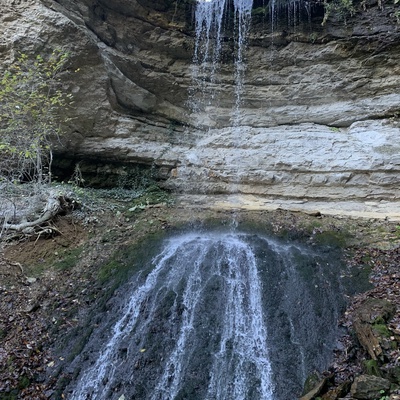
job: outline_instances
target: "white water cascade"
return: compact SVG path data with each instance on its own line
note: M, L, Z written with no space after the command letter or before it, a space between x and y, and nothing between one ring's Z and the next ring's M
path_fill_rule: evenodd
M229 25L228 16L231 11L234 25L231 39L234 60L235 104L232 114L233 125L237 125L240 118L240 109L246 65L244 59L247 34L250 27L253 0L197 0L195 16L195 30L196 36L193 63L193 81L191 105L194 114L201 112L208 106L213 105L217 102L218 82L217 77L221 62L222 45L224 40L224 26ZM196 92L197 96L192 94Z
M142 266L142 272L116 291L104 315L97 317L96 327L83 351L76 359L77 376L67 388L70 400L114 400L129 399L152 400L290 400L298 395L308 373L325 368L336 336L335 326L338 314L339 292L337 283L331 275L337 276L337 270L330 267L329 254L320 256L305 246L280 242L266 237L233 231L222 233L200 231L183 234L168 239L149 267ZM233 10L236 99L232 113L234 141L240 139L240 111L245 69L244 54L253 0L197 0L196 15L196 37L194 59L194 76L199 97L193 99L193 113L201 115L215 99L222 48L224 21L223 16ZM239 165L241 160L231 160Z
M148 338L154 325L160 317L160 309L169 303L169 329L164 332L166 336L161 340L172 342L159 349L159 368L153 366L157 376L154 382L148 381L148 392L143 399L162 400L182 398L199 398L224 400L273 399L273 387L271 379L271 368L268 355L267 332L262 303L261 285L254 256L250 246L240 236L233 234L187 234L170 240L158 257L153 260L154 268L143 283L133 291L114 326L106 344L94 364L85 371L74 391L71 399L113 399L118 370L122 368L127 375L124 379L125 385L129 382L133 385L142 379L133 371L124 369L124 360L120 354L121 344L128 340L127 356L138 359L147 352L152 352L157 344L149 342ZM198 357L203 358L203 368L207 370L203 385L201 397L181 397L183 391L188 391L194 379L191 374ZM207 349L208 354L201 355Z
M309 248L292 243L286 243L258 235L233 232L192 232L173 237L165 241L158 255L147 265L141 266L142 272L115 292L105 314L96 316L96 328L85 348L76 360L80 373L68 390L68 400L118 400L122 398L148 400L291 400L297 396L308 373L326 367L336 335L334 327L337 319L339 290L333 276L338 271L329 261L331 254L319 255Z

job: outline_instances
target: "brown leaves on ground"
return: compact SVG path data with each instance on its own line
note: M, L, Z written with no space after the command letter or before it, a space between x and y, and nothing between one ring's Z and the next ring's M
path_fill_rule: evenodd
M51 268L51 264L56 262L63 253L75 248L88 238L86 230L71 220L63 219L58 221L57 227L63 234L53 239L24 242L5 247L0 258L0 400L4 395L8 399L22 399L37 400L48 399L53 392L51 382L46 382L45 377L46 368L57 366L57 361L51 357L50 348L57 333L75 324L73 317L86 292L80 293L88 283L89 278L82 273Z
M400 352L399 348L400 342L400 247L396 247L388 250L384 250L375 248L370 249L366 248L356 250L355 254L349 262L351 268L355 268L369 264L372 268L370 280L374 287L370 290L354 297L347 309L340 323L344 327L348 329L349 333L343 336L340 340L340 347L336 354L335 360L330 370L335 372L336 384L347 381L352 381L354 377L362 373L365 368L363 361L370 359L365 349L361 348L355 337L350 334L353 329L353 323L354 317L362 305L368 299L379 299L388 300L394 307L395 311L386 326L390 335L389 339L393 342L397 342L397 347L392 349L385 349L383 358L380 362L382 370L387 370L395 366L400 365Z
M128 218L122 214L102 215L85 226L77 220L67 217L60 218L56 225L61 234L51 239L26 242L7 247L0 257L0 393L14 394L14 399L40 400L47 399L54 394L56 381L46 381L45 370L57 369L62 360L53 357L50 350L58 336L78 324L81 313L90 306L100 289L96 280L98 266L112 254L118 246L126 242L132 243L137 238L175 224L184 223L196 217L200 220L223 217L221 213L204 211L197 216L194 210L174 209L149 209ZM372 297L388 299L396 306L397 313L389 323L389 328L396 338L400 331L400 249L384 250L363 248L356 251L349 263L350 268L356 269L368 263L373 266L371 279L375 286L372 290L354 298L341 322L344 327L351 328L352 313L365 298ZM344 335L330 372L334 372L337 383L353 377L362 372L362 360L365 355L350 335ZM255 215L256 220L271 220L283 230L293 228L302 217L285 212L281 216L263 213ZM82 248L75 266L58 269L56 265L59 259L80 247ZM393 364L398 358L397 350L387 354Z
M27 399L47 399L45 384L41 382L45 366L49 361L49 356L42 344L49 342L46 318L37 313L22 309L30 303L29 286L25 286L16 291L14 285L9 289L0 286L0 295L2 299L0 307L0 334L2 338L0 346L0 393L7 393Z

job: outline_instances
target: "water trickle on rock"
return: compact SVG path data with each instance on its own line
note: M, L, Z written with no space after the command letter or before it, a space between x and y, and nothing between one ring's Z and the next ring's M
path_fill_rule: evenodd
M203 400L285 400L296 397L308 372L324 367L331 353L336 333L333 328L338 312L338 284L328 276L332 268L324 257L303 246L283 243L262 236L231 232L223 233L187 233L168 239L151 264L151 269L146 276L133 277L132 281L119 289L103 318L101 325L96 329L78 361L82 369L77 381L72 387L70 399L116 400L122 397L149 400L176 400L180 399ZM320 336L324 331L324 341Z
M247 36L250 26L253 0L209 0L197 0L195 16L195 30L196 36L193 63L193 86L191 90L191 105L194 114L204 111L210 105L216 105L218 88L218 72L222 59L222 47L224 40L229 40L234 56L235 105L232 111L232 120L234 125L238 125L240 118L240 109L245 70L244 56ZM229 24L229 15L233 20L233 31L228 38L224 38L224 27Z

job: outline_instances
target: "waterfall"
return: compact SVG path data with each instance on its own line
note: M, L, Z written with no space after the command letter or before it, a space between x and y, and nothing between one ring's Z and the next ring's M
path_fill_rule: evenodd
M215 105L218 79L217 78L218 70L221 60L222 44L224 40L224 23L228 25L227 18L231 11L231 0L197 0L195 16L195 30L196 36L193 63L193 81L191 105L194 113L198 113L211 105ZM240 118L240 109L246 65L244 61L244 56L248 31L250 27L253 0L233 0L233 19L234 27L231 40L234 54L234 63L235 99L232 118L234 125L238 125Z
M159 368L154 367L158 377L153 383L148 379L148 392L145 398L155 400L175 399L192 385L191 370L200 358L205 363L201 367L208 371L202 381L202 398L223 400L256 398L268 400L272 398L271 369L268 356L267 332L262 304L261 285L254 256L249 245L237 235L188 234L170 240L164 249L154 261L154 269L142 284L133 291L113 328L108 340L96 361L82 376L71 398L76 400L89 398L98 399L111 399L118 377L117 370L122 367L127 375L124 379L133 385L141 383L140 373L124 369L120 351L123 343L128 340L126 352L132 357L129 363L135 365L146 352L151 353L157 345L149 339L160 315L160 309L169 303L168 316L168 326L164 332L165 336L156 339L163 341L162 353L154 356L159 358Z
M304 246L282 243L270 238L240 233L199 232L179 235L168 239L159 253L151 262L151 271L145 276L140 275L121 288L114 298L115 303L103 318L102 327L97 329L80 357L82 370L69 398L73 400L117 400L122 397L149 400L286 400L296 397L307 374L313 369L323 367L331 353L336 330L325 332L328 325L333 326L337 316L337 288L328 284L327 272L318 266L327 264L327 271L332 269L325 259ZM310 267L318 276L308 277ZM324 341L319 337L324 331Z
M287 400L298 397L306 377L311 371L325 369L332 353L336 337L336 323L340 305L340 285L337 280L338 273L333 256L327 251L320 253L304 245L284 242L264 236L236 232L236 225L230 232L193 232L171 237L163 244L158 255L137 275L116 291L104 314L98 317L95 330L76 362L79 372L67 389L71 400L115 400L128 399L155 400ZM223 51L224 15L230 14L235 39L229 44L234 48L235 98L232 117L234 142L240 140L240 112L244 82L246 39L250 24L252 0L196 0L196 35L193 76L198 93L193 98L193 112L199 114L215 102L219 68ZM188 161L197 163L196 154L188 154ZM275 1L271 1L273 17L275 13ZM232 160L239 165L241 160Z

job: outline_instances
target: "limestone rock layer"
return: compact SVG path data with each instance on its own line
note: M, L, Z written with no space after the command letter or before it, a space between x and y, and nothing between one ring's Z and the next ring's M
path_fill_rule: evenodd
M270 17L261 18L255 13L247 41L246 62L239 116L235 102L234 44L228 27L224 33L220 65L211 83L205 75L203 90L194 84L193 59L194 42L193 1L101 0L0 0L0 57L3 70L21 51L28 54L49 53L55 48L63 48L71 54L69 67L63 77L63 88L74 95L74 106L64 112L71 117L56 152L58 160L68 159L71 166L83 159L96 165L108 163L154 166L166 187L185 193L242 193L281 198L332 200L399 200L400 160L399 129L400 94L400 30L396 20L396 5L386 4L383 9L370 1L368 9L359 12L345 22L333 18L321 27L322 16L316 11L307 19L287 18L271 27Z

